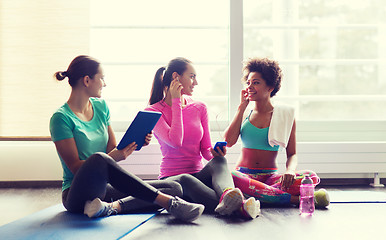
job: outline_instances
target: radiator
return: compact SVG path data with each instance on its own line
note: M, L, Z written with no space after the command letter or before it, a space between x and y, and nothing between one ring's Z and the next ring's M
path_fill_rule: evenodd
M297 150L299 162L298 167L299 170L308 169L315 171L322 178L374 178L375 181L380 178L386 177L386 142L299 142L297 145ZM53 143L41 141L0 141L0 181L49 181L62 179L62 168ZM161 155L158 144L154 143L142 148L141 151L135 152L125 160L118 163L125 169L143 178L150 179L155 179L159 171L159 164ZM228 149L227 157L230 169L234 169L233 168L238 159L240 150L240 143ZM283 171L285 167L285 151L280 151L278 158L279 171Z

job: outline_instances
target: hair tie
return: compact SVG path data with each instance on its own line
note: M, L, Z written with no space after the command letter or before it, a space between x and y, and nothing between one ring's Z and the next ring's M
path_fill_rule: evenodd
M163 80L166 72L166 67L161 67L160 70L161 68L162 74L160 76L162 84L163 84Z

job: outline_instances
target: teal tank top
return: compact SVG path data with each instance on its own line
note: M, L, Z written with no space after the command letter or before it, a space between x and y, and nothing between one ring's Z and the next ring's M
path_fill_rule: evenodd
M249 120L249 115L244 121L241 127L240 132L240 137L242 141L242 146L245 148L256 149L270 151L278 151L279 149L279 145L276 145L273 147L269 145L268 136L269 127L265 128L258 128L253 125Z
M70 138L74 138L78 152L79 160L86 160L88 157L97 152L106 152L107 145L109 137L108 132L108 127L110 124L110 115L108 107L106 103L103 99L95 98L89 98L94 111L93 118L89 121L84 121L78 118L75 113L73 113L67 103L66 103L54 113L50 120L50 130L52 141L54 142ZM74 176L58 153L63 169L63 182L62 189L63 191L70 187Z

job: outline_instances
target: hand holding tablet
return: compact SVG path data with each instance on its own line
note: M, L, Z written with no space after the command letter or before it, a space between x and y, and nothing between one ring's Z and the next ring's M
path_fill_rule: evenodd
M121 150L134 141L137 145L136 151L140 150L145 143L145 139L147 135L151 132L158 121L162 114L160 112L144 111L139 111L119 143L116 149Z

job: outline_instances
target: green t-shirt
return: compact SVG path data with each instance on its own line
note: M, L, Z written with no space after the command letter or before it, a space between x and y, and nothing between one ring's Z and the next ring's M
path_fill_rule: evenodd
M110 115L108 107L103 99L95 98L90 98L90 99L94 112L93 118L89 121L84 121L78 118L71 110L67 103L60 107L53 115L50 120L50 129L51 137L53 142L71 138L74 138L78 152L79 158L81 160L86 160L88 157L97 152L106 152L109 135L108 137L108 127L110 124ZM70 187L74 176L58 153L63 169L63 180L62 191Z

